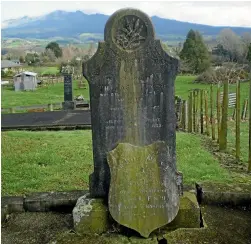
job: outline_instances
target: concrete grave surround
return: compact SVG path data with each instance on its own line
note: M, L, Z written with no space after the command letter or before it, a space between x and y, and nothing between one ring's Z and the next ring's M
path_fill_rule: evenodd
M164 141L169 151L169 156L167 164L176 170L175 139L175 127L176 119L175 115L174 86L174 82L178 68L178 60L170 56L162 49L160 40L155 40L155 35L152 23L149 17L141 11L133 9L123 9L114 13L108 21L105 27L105 33L104 42L100 42L97 51L92 58L83 64L83 74L89 83L90 89L90 98L93 145L94 171L90 178L90 193L92 197L107 197L109 189L110 179L110 171L107 162L107 153L112 150L120 143L129 143L139 146L143 146L151 144L157 141Z

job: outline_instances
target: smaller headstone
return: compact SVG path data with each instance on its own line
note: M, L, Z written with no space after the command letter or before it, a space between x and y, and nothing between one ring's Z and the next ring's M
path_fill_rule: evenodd
M74 101L73 100L73 92L72 81L72 77L74 70L73 66L67 65L63 67L62 68L61 74L62 73L64 77L64 95L63 110L74 110L76 107L76 105Z
M147 238L152 231L169 223L174 219L178 212L179 200L179 196L176 192L177 185L180 187L182 183L181 179L182 175L177 175L177 173L173 168L172 162L168 161L169 153L168 149L163 141L159 141L143 147L132 145L128 143L119 143L117 147L108 153L108 162L111 172L111 181L109 193L109 210L114 220L123 225L139 232L142 236Z

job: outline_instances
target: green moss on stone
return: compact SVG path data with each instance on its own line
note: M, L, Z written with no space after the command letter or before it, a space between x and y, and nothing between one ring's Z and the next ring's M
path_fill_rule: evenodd
M195 194L194 194L190 192L184 192L183 196L180 199L180 204L179 211L175 219L165 227L165 229L182 228L200 228L200 210Z

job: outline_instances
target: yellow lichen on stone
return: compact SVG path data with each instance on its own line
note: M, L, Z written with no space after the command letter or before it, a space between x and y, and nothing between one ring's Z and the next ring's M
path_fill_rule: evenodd
M86 199L90 201L88 202L86 201L75 206L78 208L79 219L81 219L77 222L75 222L75 228L76 232L82 235L83 234L95 234L93 233L99 234L107 231L109 227L109 214L107 206L105 204L103 199Z

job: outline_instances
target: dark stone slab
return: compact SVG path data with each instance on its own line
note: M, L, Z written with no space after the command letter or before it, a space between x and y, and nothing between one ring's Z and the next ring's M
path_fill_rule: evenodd
M220 192L210 191L204 190L202 196L202 204L211 205L218 205L231 206L236 207L236 206L240 207L241 206L251 208L251 193L228 192Z
M75 205L77 201L77 199L87 193L89 191L72 191L70 192L53 192L35 193L26 197L24 203L24 207L26 211L33 212L44 212L48 211L67 212L71 212Z
M5 196L1 198L1 207L4 208L6 206L8 206L8 211L9 213L18 212L23 212L24 210L24 197L20 196Z
M64 74L64 101L72 101L73 99L73 95L72 80L72 74Z
M105 28L105 41L99 43L98 50L92 58L83 64L83 73L89 83L90 89L90 99L92 127L94 171L90 178L90 192L93 197L106 197L108 194L110 179L110 173L106 157L108 152L114 149L120 142L141 146L149 145L157 141L161 141L165 142L169 154L164 163L170 167L174 172L176 169L175 127L176 127L174 83L178 68L178 60L170 56L162 49L160 41L155 39L154 30L151 21L148 16L140 11L132 9L124 9L117 12L110 17ZM178 194L178 188L173 194Z
M62 103L63 110L75 110L76 108L76 102L74 101L66 101Z
M90 111L88 110L74 110L74 112L68 111L55 111L51 112L33 113L26 113L6 114L2 114L1 123L1 127L4 128L12 128L32 126L39 126L68 125L91 125L91 118Z

